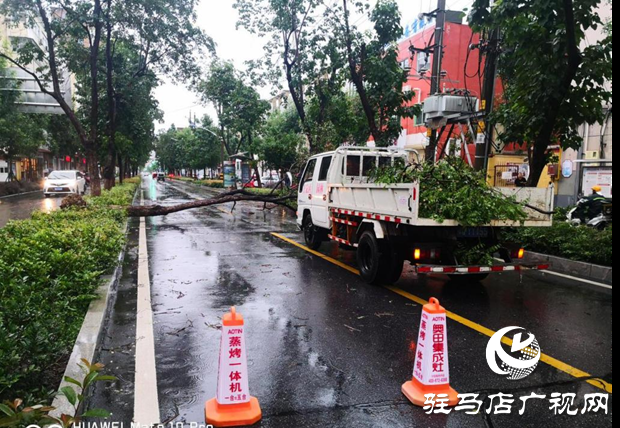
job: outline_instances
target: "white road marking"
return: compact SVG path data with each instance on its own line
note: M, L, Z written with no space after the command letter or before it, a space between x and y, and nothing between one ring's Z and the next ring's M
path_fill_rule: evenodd
M141 426L148 426L160 423L160 413L158 397L156 368L153 323L153 315L151 301L151 292L149 272L149 263L146 232L146 218L140 217L138 281L136 344L135 367L135 386L134 415L133 422ZM141 205L144 205L144 194L142 190Z
M530 271L531 272L537 272L543 275L548 273L549 274L568 279L580 282L608 289L613 289L610 285L589 280L557 272L547 269L548 270ZM504 260L497 258L493 258L498 261L504 262Z
M599 287L608 289L612 290L612 286L606 284L593 281L576 277L569 275L549 270L544 270L546 271L538 271L542 274L549 274L581 282L585 283Z

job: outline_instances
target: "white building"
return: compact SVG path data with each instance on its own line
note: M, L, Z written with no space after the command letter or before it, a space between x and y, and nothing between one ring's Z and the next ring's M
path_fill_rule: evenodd
M33 77L26 72L16 67L10 67L9 71L20 83L20 89L23 94L20 104L24 112L31 113L64 114L57 102L51 97L41 92L38 84ZM4 49L6 43L10 47L31 43L44 52L48 51L43 25L39 20L35 20L35 25L29 26L22 24L15 25L8 22L4 17L0 16L0 46ZM75 84L74 77L66 70L61 70L61 88L65 101L72 107L73 101ZM25 68L34 73L38 68L47 66L47 64L34 62ZM52 86L50 81L49 87L50 91Z
M584 137L582 147L578 150L567 150L563 152L560 167L562 177L559 182L558 195L558 205L563 206L575 204L580 195L590 195L592 184L599 184L603 189L603 194L608 197L613 197L612 173L613 141L613 116L612 105L606 105L607 115L603 123L591 125L585 124L580 127L580 134ZM590 29L586 34L585 42L582 48L600 41L607 37L606 28L600 27L596 30ZM612 18L612 3L604 0L599 6L598 13L603 22L610 22ZM612 90L612 82L606 82L607 89Z

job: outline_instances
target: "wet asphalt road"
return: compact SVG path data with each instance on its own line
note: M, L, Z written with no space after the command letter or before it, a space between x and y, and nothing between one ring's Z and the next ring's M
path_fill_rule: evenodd
M512 415L467 415L462 412L430 416L410 404L399 391L403 382L411 379L421 306L385 288L368 286L352 273L271 235L273 231L302 242L292 217L277 209L266 213L258 205L240 204L232 215L225 206L181 212L165 217L147 219L147 231L155 331L155 346L161 421L204 422L204 402L215 396L220 335L220 318L233 304L246 319L251 394L258 397L264 414L260 427L516 427L612 426L610 395L610 414L554 415L547 400L529 401L525 415L519 417L520 397L531 394L576 393L575 407L583 407L583 394L603 391L542 362L531 376L521 381L509 381L492 373L485 360L487 337L460 323L448 320L451 384L459 393L478 392L482 397L498 392L516 395ZM442 277L418 277L409 269L395 287L425 299L436 296L447 309L494 331L514 324L534 332L545 354L612 383L612 291L533 273L520 276L504 274L491 277L482 283L455 284ZM120 380L111 390L98 389L90 406L112 409L115 420L131 421L134 326L132 304L135 300L135 233L100 358ZM209 190L182 183L155 184L149 180L143 185L146 203L173 204L212 194ZM354 254L327 243L320 251L349 265L355 265Z
M14 196L0 199L0 227L4 226L11 220L21 220L30 218L33 211L39 210L45 212L49 212L59 208L63 197L45 198L42 192L37 192L24 195Z

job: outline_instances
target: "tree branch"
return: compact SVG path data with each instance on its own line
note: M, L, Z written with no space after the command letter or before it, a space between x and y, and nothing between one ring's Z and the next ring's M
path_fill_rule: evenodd
M224 193L213 198L194 201L173 206L149 205L151 206L132 206L127 208L127 214L131 217L145 217L162 216L186 210L211 206L226 203L246 201L274 204L288 209L293 212L297 212L295 208L287 203L295 199L296 195L292 194L284 196L269 196L253 194L244 190L235 190L235 191Z

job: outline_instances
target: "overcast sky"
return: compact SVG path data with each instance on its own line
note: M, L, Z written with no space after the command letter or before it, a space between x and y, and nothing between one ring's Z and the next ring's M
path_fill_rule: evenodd
M263 42L243 29L236 30L237 12L232 6L233 0L202 0L198 9L198 25L216 42L218 55L222 59L231 60L239 70L245 70L244 61L261 58ZM156 125L158 129L168 128L173 124L179 127L187 127L189 115L196 113L199 117L206 113L210 114L215 120L214 109L209 106L202 106L197 96L183 86L167 83L156 89L156 96L165 115L165 123ZM403 17L403 24L412 22L422 11L427 12L436 8L436 0L397 0ZM473 0L448 0L448 9L461 10L471 4ZM361 28L368 28L368 17L354 17L353 21ZM257 88L263 97L268 97L271 88ZM331 4L338 0L327 0Z

